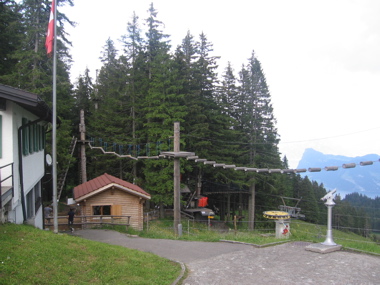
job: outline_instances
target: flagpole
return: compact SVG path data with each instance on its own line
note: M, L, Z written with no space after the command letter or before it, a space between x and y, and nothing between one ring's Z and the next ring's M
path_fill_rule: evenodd
M54 226L54 233L58 233L58 212L57 189L57 171L56 138L56 132L57 128L56 117L57 117L56 110L56 74L57 56L56 52L57 48L57 5L58 0L54 0L52 1L54 12L54 35L53 40L54 38L53 57L53 87L52 110L52 129L52 163L53 185L53 204Z

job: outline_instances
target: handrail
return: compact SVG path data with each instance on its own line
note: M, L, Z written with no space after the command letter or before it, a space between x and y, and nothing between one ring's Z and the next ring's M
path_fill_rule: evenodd
M12 168L11 174L7 177L3 179L0 181L0 186L2 181L3 182L11 177L13 177L13 167ZM6 167L11 165L13 166L13 162L6 165L2 166L0 166L0 170ZM1 179L1 174L0 177ZM13 183L12 184L13 186Z
M1 190L2 186L2 183L7 180L11 178L12 178L12 180L10 188L12 191L12 199L14 196L14 189L13 172L13 164L14 164L13 162L2 166L0 166L0 210L3 206L3 195ZM11 166L11 174L3 179L1 179L1 170L6 167L9 167L7 166ZM6 192L10 190L8 188L8 190ZM5 195L8 196L10 195Z
M0 166L0 169L4 168L10 165L13 165L13 161L12 163L7 164L3 166Z

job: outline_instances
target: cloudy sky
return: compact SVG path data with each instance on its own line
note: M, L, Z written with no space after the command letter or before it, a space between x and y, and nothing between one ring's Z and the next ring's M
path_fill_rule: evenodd
M221 56L219 63L221 74L229 61L235 69L236 75L254 50L262 65L270 89L278 130L281 137L280 152L288 158L291 167L297 167L305 148L312 148L323 153L356 157L371 153L380 154L380 122L379 118L380 82L380 1L374 0L238 0L234 1L194 0L190 1L172 0L153 0L154 6L158 11L158 19L164 23L164 33L169 34L173 48L180 44L188 31L196 37L203 31L214 46L214 56ZM73 45L71 52L74 61L71 71L73 80L88 67L95 78L95 70L101 68L99 57L106 41L110 37L118 47L120 37L126 33L126 27L134 11L140 17L140 28L145 29L144 23L151 0L75 0L75 7L60 8L72 20L78 23L75 29L67 28Z

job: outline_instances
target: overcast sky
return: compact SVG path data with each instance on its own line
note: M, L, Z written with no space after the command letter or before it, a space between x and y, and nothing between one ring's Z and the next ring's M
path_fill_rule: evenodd
M246 63L254 50L262 65L269 86L279 133L281 137L280 152L288 158L291 167L297 167L305 148L312 148L326 154L342 155L355 157L367 154L380 154L380 122L379 118L380 82L380 0L320 0L316 1L298 0L266 0L232 1L194 0L190 1L172 0L149 1L145 0L75 0L75 7L60 8L72 20L78 23L75 29L66 27L73 45L71 52L74 62L71 70L73 81L88 67L93 77L101 65L99 59L106 41L110 37L118 47L120 37L126 33L127 22L131 21L134 10L140 19L140 26L143 30L149 6L152 1L158 12L158 19L164 23L164 33L169 34L173 49L180 44L188 31L196 37L203 31L214 46L214 56L221 56L219 63L221 74L229 60L235 70L236 77L242 65Z

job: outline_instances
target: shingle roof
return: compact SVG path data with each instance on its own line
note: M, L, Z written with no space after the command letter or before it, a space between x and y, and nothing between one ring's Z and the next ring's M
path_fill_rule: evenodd
M115 186L119 186L120 189L125 190L135 195L143 197L150 200L150 195L138 186L123 180L115 177L106 173L100 176L75 187L74 188L74 198L76 201L81 200L92 195L97 193L103 189L104 190L108 189L107 185L108 186L114 185Z

